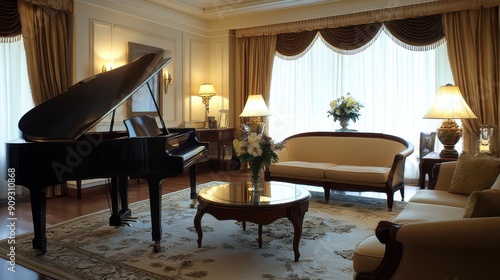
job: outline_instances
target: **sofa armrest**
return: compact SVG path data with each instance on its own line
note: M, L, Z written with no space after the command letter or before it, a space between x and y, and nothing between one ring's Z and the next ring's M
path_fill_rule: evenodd
M279 150L276 151L276 153L279 159L279 161L287 161L289 160L288 151L287 147L285 146L283 149Z
M453 177L454 172L456 165L456 161L449 162L439 163L435 165L432 171L432 181L430 185L429 184L429 189L442 190L447 191L451 184Z
M491 279L491 275L498 275L498 264L500 260L500 242L498 238L498 232L500 232L500 217L490 217L433 222L419 222L400 225L382 221L377 228L377 238L386 245L386 252L380 266L372 273L357 274L356 279Z
M407 148L394 156L394 158L389 175L386 187L388 191L392 191L393 186L402 186L402 182L404 182L404 174L405 164L406 158L412 154L414 150L413 144L409 143Z
M402 242L404 249L402 259L394 279L430 279L431 275L435 279L489 279L493 275L498 275L498 265L500 261L500 241L498 237L500 230L500 217L480 218L424 223L411 223L401 226L396 236L397 241Z

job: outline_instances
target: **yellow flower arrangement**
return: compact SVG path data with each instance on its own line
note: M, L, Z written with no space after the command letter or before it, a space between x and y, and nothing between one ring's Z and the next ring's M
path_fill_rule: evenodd
M356 122L361 114L359 113L361 108L364 107L361 103L357 101L347 92L347 97L342 96L330 102L330 109L328 112L327 110L328 116L333 116L334 121L345 118L350 119L354 122Z

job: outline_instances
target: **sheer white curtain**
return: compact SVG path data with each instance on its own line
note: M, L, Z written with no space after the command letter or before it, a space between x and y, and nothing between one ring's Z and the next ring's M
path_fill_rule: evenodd
M332 117L327 117L330 101L348 93L363 104L360 118L356 123L350 122L349 128L364 132L375 132L391 134L404 138L414 145L415 151L406 162L405 178L418 178L418 163L416 159L418 155L420 132L435 131L442 121L422 119L432 102L439 87L453 81L445 44L433 50L427 51L411 51L403 48L397 44L382 31L380 35L364 52L352 55L343 55L330 50L321 39L317 40L307 53L295 60L285 60L276 56L274 62L269 105L272 115L269 119L269 135L279 141L293 134L309 131L334 131L340 127L338 122L334 122Z
M1 126L0 135L0 198L7 198L7 182L5 178L7 170L6 159L5 142L15 139L20 138L18 126L18 121L27 111L33 107L33 103L30 90L26 62L25 52L22 39L18 41L7 43L0 43L0 128ZM23 190L18 188L18 192Z

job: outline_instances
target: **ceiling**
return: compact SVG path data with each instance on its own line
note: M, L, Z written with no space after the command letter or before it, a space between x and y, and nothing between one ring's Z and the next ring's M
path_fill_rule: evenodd
M435 1L439 0L362 0L265 0L143 0L159 9L165 9L172 10L199 19L210 22L225 20L232 18L254 16L257 21L260 16L279 11L294 11L294 13L303 13L308 10L327 10L340 14L394 7Z
M184 14L208 21L220 20L222 18L234 17L243 15L254 14L258 15L259 13L314 5L336 2L345 0L146 0L146 1L158 6L158 7L177 11Z
M155 22L165 24L170 27L189 30L196 33L200 30L214 33L223 33L229 30L299 21L377 10L444 0L78 0L129 14Z

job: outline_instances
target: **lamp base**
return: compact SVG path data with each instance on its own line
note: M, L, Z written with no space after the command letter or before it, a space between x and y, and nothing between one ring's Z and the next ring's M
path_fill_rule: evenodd
M459 153L455 150L454 146L460 139L462 135L462 129L458 125L455 120L451 119L443 120L441 127L437 129L437 136L440 142L443 144L444 148L440 153L440 157L445 158L457 158Z
M258 134L262 134L264 131L265 125L262 121L260 117L252 117L246 124L246 125L248 128L250 133L254 132L254 133Z
M261 122L247 122L246 124L248 127L250 131L249 131L250 133L255 132L257 134L262 134L264 132L265 124Z
M442 158L458 158L458 151L453 148L449 149L444 148L440 153L439 156Z

